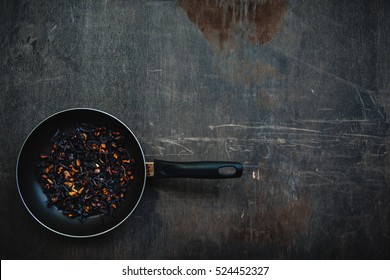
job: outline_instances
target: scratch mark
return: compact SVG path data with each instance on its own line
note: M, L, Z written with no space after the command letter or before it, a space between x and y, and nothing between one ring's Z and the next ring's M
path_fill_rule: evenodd
M56 24L52 26L50 30L50 32L52 32L57 28L57 24Z
M57 76L59 77L55 77L47 78L39 79L32 83L30 84L34 84L32 85L37 84L43 82L51 82L58 81L63 79L63 76Z
M362 109L363 115L365 120L367 120L367 116L365 110L364 110L366 107L364 102L358 89L355 87L355 89L357 93L359 98L362 105L362 107L363 111Z
M373 91L363 87L357 84L346 79L336 75L321 68L306 62L304 62L300 59L290 54L285 53L284 51L279 48L275 47L275 51L287 58L289 58L297 62L298 63L303 65L317 72L317 73L324 74L335 79L336 80L342 83L354 88L358 88L361 90L363 90L368 93L374 93Z
M297 174L304 175L310 175L318 177L327 181L331 183L334 183L334 180L330 179L327 177L319 174L315 172L306 171L302 171Z
M354 137L372 138L377 139L383 139L387 137L389 135L381 136L376 135L362 134L358 134L344 133L343 136Z
M165 150L165 148L160 146L153 146L151 147L157 150L158 150L158 154L161 156L164 155L163 150Z
M336 109L332 108L321 108L317 109L317 111L333 111Z
M222 141L226 140L222 138L217 138L201 137L186 137L184 138L183 139L183 140L192 141L206 142L217 141Z
M229 155L229 151L227 143L225 141L225 146L224 144L226 154Z
M178 143L176 142L178 141L174 141L169 139L159 139L160 142L164 143L168 143L182 148L192 154L194 153L194 151Z
M231 146L229 146L228 150L232 152L237 152L238 150L239 149Z
M185 137L181 139L185 141L205 142L218 142L233 141L237 141L240 139L236 138L229 137L223 138L219 138L201 137Z
M321 131L308 129L291 127L286 126L270 125L252 126L237 124L223 124L221 125L209 125L209 129L213 130L217 128L221 128L230 127L244 129L258 129L260 130L265 129L278 130L297 131L308 132L321 134L322 133Z
M363 122L370 122L370 120L366 119L345 119L327 120L318 119L316 120L305 119L303 120L299 120L299 122L310 123L322 123L335 124L346 123Z
M271 154L271 150L267 144L266 147L268 151L266 155L264 156L263 157L263 158L268 159L269 158Z
M70 7L70 11L71 21L72 25L75 21L73 13L73 11L72 7Z
M286 145L288 148L288 146L292 147L296 147L298 146L304 148L302 147L313 149L319 149L322 147L320 146L316 146L312 145L304 144L300 142L293 142L293 145Z
M372 95L373 94L369 92L367 93L369 97L371 100L371 101L376 109L377 109L377 111L380 115L382 118L383 119L385 119L385 117L382 112L378 107L375 100L374 99Z

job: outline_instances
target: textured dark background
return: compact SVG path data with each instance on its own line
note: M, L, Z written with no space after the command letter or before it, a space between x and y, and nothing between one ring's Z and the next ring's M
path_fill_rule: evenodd
M114 259L197 258L300 259L381 259L390 257L390 200L389 123L386 116L390 108L390 2L385 0L369 1L250 0L232 1L36 1L1 1L0 8L0 169L1 259ZM234 180L203 180L183 179L149 180L141 203L131 217L117 229L100 237L84 240L66 238L52 233L37 223L23 206L16 187L15 167L19 150L28 133L42 120L55 112L72 107L91 107L107 111L124 121L140 139L148 161L154 158L181 161L206 160L229 160L243 162L245 169L244 177Z

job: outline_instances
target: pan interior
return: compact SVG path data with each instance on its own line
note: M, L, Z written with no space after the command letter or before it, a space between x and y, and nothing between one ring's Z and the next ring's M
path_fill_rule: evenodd
M145 179L145 170L144 157L140 146L136 138L127 126L114 117L104 112L91 109L73 109L58 113L50 117L38 125L31 133L26 140L20 152L17 167L17 181L20 195L25 205L31 214L43 225L53 231L63 235L75 237L87 237L101 234L110 230L117 226L127 218L136 206L143 192ZM55 207L47 207L47 199L36 179L36 169L39 157L43 153L49 154L51 147L50 139L58 129L67 132L72 132L78 125L86 123L96 126L105 126L109 129L121 132L125 139L124 145L134 160L135 158L134 180L129 186L123 202L120 205L114 215L99 215L88 217L84 224L77 218L71 219L64 215Z

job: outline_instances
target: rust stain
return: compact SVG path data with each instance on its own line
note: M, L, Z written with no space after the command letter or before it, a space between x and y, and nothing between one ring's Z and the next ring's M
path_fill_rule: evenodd
M223 1L207 0L178 0L178 6L185 10L190 21L197 25L199 29L210 43L221 49L226 47L230 48L235 48L237 42L241 42L243 39L248 42L264 44L270 41L280 28L283 17L287 10L287 4L282 0L227 0Z
M265 79L275 77L278 75L278 71L272 66L268 64L264 63L257 59L255 60L251 60L245 59L239 60L235 58L227 58L219 63L216 67L221 77L227 81L235 85L260 85Z

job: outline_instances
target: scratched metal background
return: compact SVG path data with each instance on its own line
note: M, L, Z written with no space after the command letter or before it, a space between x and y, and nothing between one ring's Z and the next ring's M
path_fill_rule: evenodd
M0 5L0 128L0 167L1 259L133 259L217 258L258 259L377 259L390 258L390 201L389 122L387 116L390 106L390 2L385 0L325 1L294 0L178 1L3 1ZM182 161L205 160L226 160L241 161L245 167L243 178L235 180L209 181L186 179L149 180L142 202L130 218L117 229L103 236L86 240L76 240L58 236L46 230L29 215L18 196L15 179L15 167L18 151L30 131L43 119L57 111L72 107L91 107L104 110L118 117L131 127L141 141L148 160L155 158Z

